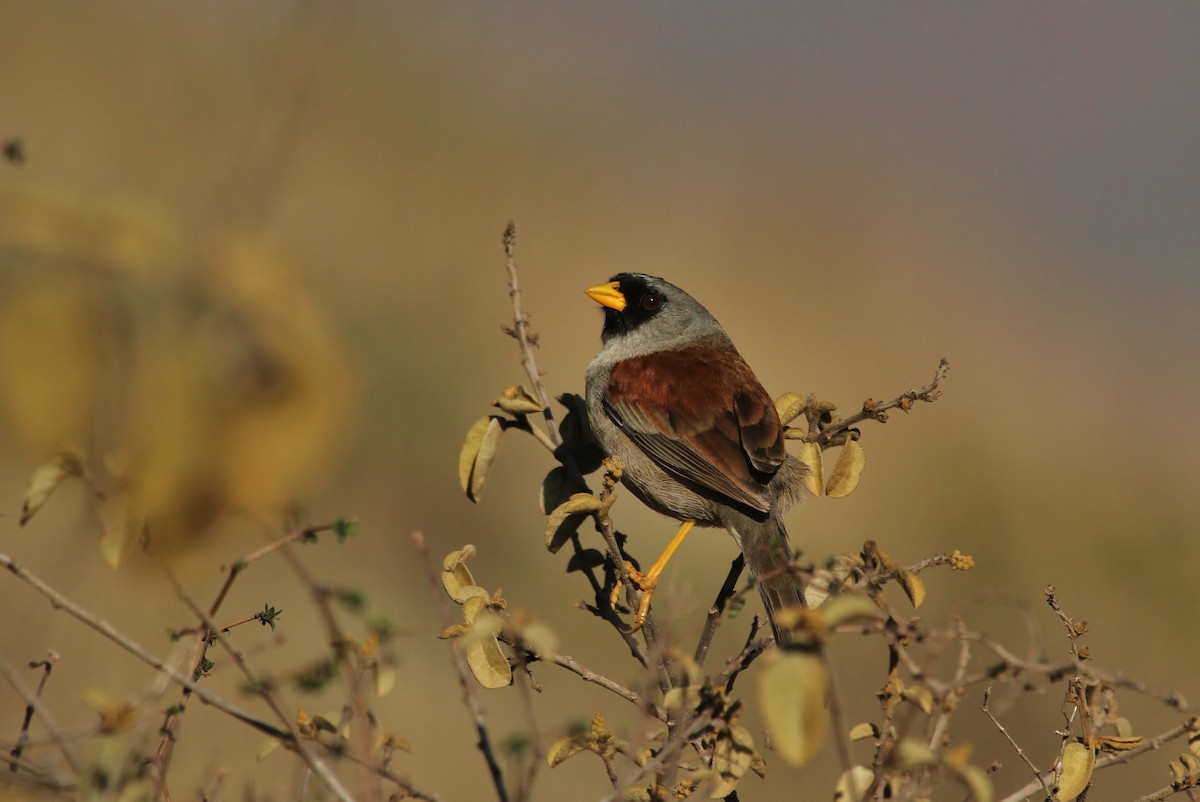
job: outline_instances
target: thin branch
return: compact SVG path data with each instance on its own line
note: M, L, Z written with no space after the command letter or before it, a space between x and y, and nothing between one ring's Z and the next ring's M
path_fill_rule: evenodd
M757 635L761 629L761 622L758 616L754 616L751 622L751 626L742 650L736 655L728 660L724 669L711 680L710 685L715 689L724 689L726 694L731 693L737 676L755 660L769 647L774 644L774 638L758 639Z
M67 740L55 717L41 698L41 693L50 671L50 661L46 661L46 666L36 691L29 687L14 666L0 655L0 671L16 691L25 701L27 706L24 720L18 740L10 753L10 758L19 760L23 747L28 744L28 729L32 715L36 712L48 733L58 747L68 765L77 774L81 771L82 761ZM13 771L16 763L10 763Z
M846 725L842 709L842 702L837 690L837 674L834 670L827 651L823 648L819 650L819 655L826 668L828 688L826 699L830 717L830 726L834 733L834 740L845 776L852 777L853 762L850 751L849 740L849 729Z
M353 797L334 773L318 756L312 753L298 731L292 717L284 710L267 683L262 682L249 667L241 653L211 619L185 591L171 572L163 568L180 598L201 621L234 662L242 673L279 719L285 725L296 752L306 764L342 802L355 802Z
M214 615L223 602L231 586L239 574L254 563L296 542L313 540L321 533L332 531L344 523L338 521L299 529L268 543L244 556L226 567L228 574L226 580L209 610L209 616ZM345 523L355 523L357 519L349 518Z
M1159 749L1167 743L1196 731L1194 721L1189 721L1165 731L1145 741L1138 747L1122 752L1102 756L1096 759L1094 770L1100 769L1129 762L1142 754ZM998 802L1020 802L1035 792L1053 777L1053 772L1046 772Z
M517 644L510 635L502 632L496 636L507 644L519 650L521 658L531 662L543 662L559 666L574 674L583 680L608 690L632 704L639 706L643 705L643 697L636 692L605 676L590 670L568 655L558 654L546 656L537 653L525 644ZM667 716L663 712L659 717L665 721Z
M98 618L47 584L15 561L8 554L0 553L0 566L24 581L48 599L54 608L62 610L183 687L191 689L201 700L240 721L268 735L287 741L290 737L287 732L259 719L220 696L209 691L103 620Z
M835 436L859 423L869 419L886 423L888 411L899 407L907 412L915 401L933 402L941 396L938 387L950 368L948 361L943 358L939 363L931 382L923 387L902 393L889 401L881 403L868 399L859 412L845 418L834 421L821 430L816 440L822 446L830 443Z
M510 221L505 228L502 239L506 260L506 268L508 275L509 292L512 302L514 323L511 333L518 343L521 354L521 362L532 385L535 396L542 406L547 429L546 434L556 448L562 445L562 440L555 425L549 397L546 392L543 380L537 365L534 350L537 339L530 329L529 322L522 305L517 266L515 258L515 248L517 231L515 222Z
M342 666L343 676L350 693L352 747L357 754L359 761L366 769L362 779L369 802L377 802L382 799L382 788L376 780L373 770L375 762L371 756L373 740L370 717L370 708L364 683L366 673L357 650L346 647L349 642L338 622L330 603L332 592L326 587L320 584L292 549L289 542L280 547L281 554L308 589L321 615L329 640L343 659L338 661Z
M745 564L745 555L740 553L732 562L728 574L707 614L706 621L696 648L694 659L697 665L703 665L714 634L730 602L735 595L737 582L743 572Z
M459 645L452 639L449 644L464 699L474 722L478 739L477 745L487 764L498 799L502 802L508 802L509 798L503 775L492 746L484 711L473 686L468 664ZM449 627L454 623L435 569L431 560L423 533L414 530L412 537L420 556L443 621L443 627Z
M1041 771L1031 760L1002 724L991 711L988 704L992 687L988 686L984 693L981 709L1012 747L1018 756L1030 768L1036 780L1040 783L1048 799L1052 796L1051 789Z
M536 708L534 702L534 691L541 692L542 688L534 678L527 658L522 656L513 680L520 688L522 707L526 719L532 745L532 753L526 761L525 769L518 780L515 796L516 802L525 802L529 798L539 770L543 764L546 753L545 740L537 719Z
M1168 785L1154 792L1139 797L1131 802L1161 802L1161 800L1165 800L1178 793L1190 791L1192 789L1180 789L1173 785ZM1189 797L1193 799L1196 797Z
M228 574L208 610L208 614L211 618L217 614L237 578L251 565L294 542L314 540L319 533L333 530L339 525L338 521L299 529L246 555L223 568ZM192 690L184 686L178 703L169 709L161 728L161 736L154 760L159 779L157 791L159 798L169 799L167 776L175 745L189 704ZM175 633L176 637L191 634L194 638L188 664L193 667L193 678L199 681L201 668L206 659L210 643L207 631L202 628L180 630ZM231 627L259 617L254 616L226 626L222 631L228 631Z

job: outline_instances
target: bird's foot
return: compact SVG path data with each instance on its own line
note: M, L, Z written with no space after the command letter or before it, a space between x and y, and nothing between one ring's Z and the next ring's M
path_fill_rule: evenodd
M625 560L625 566L629 581L641 591L641 598L633 622L633 626L628 632L633 633L638 631L644 624L648 616L651 599L658 582L658 575L651 573L643 573L633 566L631 562ZM611 593L609 604L615 608L623 582L618 579Z

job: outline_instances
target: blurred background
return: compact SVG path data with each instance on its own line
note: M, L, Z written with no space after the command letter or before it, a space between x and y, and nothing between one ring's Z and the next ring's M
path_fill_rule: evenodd
M582 372L598 345L600 313L580 291L624 269L660 274L684 287L718 316L771 393L812 392L848 410L926 383L943 355L953 364L941 402L863 429L869 467L853 497L809 501L789 519L793 539L814 560L857 550L868 537L905 562L957 548L976 557L974 572L929 574L928 622L956 613L1019 651L1065 658L1067 645L1041 594L1052 583L1069 614L1088 620L1095 661L1155 685L1200 698L1195 635L1200 448L1197 299L1200 288L1200 8L1190 5L721 4L351 3L79 3L9 1L0 28L0 139L19 140L18 157L0 163L0 373L0 549L161 655L171 650L163 632L192 623L152 560L136 554L115 574L104 559L90 492L69 480L24 529L17 524L30 473L64 446L132 458L134 468L106 465L111 481L161 513L169 558L193 595L212 599L224 566L265 542L258 511L298 498L310 522L357 514L362 532L342 547L329 540L300 553L329 582L363 589L370 611L396 623L397 688L378 705L385 727L413 744L393 767L445 799L487 798L489 784L439 631L444 627L408 534L424 530L435 556L473 542L475 578L548 622L566 653L625 682L637 676L613 632L573 606L588 588L544 549L537 487L552 461L532 439L509 433L481 505L465 500L455 478L462 436L504 386L524 380L515 345L499 328L512 320L499 235L510 218L519 224L518 262L549 392L582 392ZM144 690L154 674L11 578L0 583L0 654L16 665L60 652L45 698L64 723L90 724L89 687L118 698ZM300 783L283 753L255 761L262 737L199 705L188 713L172 770L174 795L187 798L221 767L237 792L279 799ZM240 578L224 608L230 617L281 606L284 642L257 656L266 671L295 666L323 648L318 616L285 563L266 560ZM724 534L694 536L668 569L654 609L690 644L735 552ZM538 720L547 739L602 709L621 732L636 726L635 712L573 678L542 667ZM1052 765L1062 689L1039 696L998 691L992 705L1041 767ZM953 737L975 741L974 763L1002 761L998 789L1022 786L1027 771L967 696ZM796 799L796 788L831 789L840 768L828 744L812 766L747 779L742 799ZM585 756L539 776L535 800L596 799L608 787L600 763ZM853 721L875 717L883 654L836 652ZM1134 796L1166 785L1168 750L1098 776L1106 798ZM613 511L640 556L656 554L674 528L625 497ZM516 690L484 694L494 735L503 740L528 731ZM1161 731L1180 716L1123 695L1138 734ZM15 734L24 704L3 685L0 730ZM713 658L740 647L745 618L724 629ZM231 696L240 684L229 664L210 681ZM245 630L247 649L269 635Z

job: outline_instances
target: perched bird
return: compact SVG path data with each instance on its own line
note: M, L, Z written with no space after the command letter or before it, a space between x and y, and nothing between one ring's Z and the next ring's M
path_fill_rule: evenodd
M715 318L697 300L664 279L639 273L621 273L585 292L605 308L601 348L586 370L586 399L590 426L604 451L624 461L623 484L649 508L684 522L664 552L647 572L630 572L643 594L635 624L643 622L660 572L693 526L726 528L738 544L759 587L778 643L787 641L787 631L775 621L780 609L803 605L801 588L789 569L791 554L781 516L800 499L805 466L785 451L783 428L772 400Z

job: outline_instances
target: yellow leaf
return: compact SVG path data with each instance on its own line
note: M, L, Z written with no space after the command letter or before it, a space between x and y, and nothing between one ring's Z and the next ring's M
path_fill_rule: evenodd
M840 455L826 489L826 495L835 498L841 498L850 494L857 486L865 465L865 453L861 445L855 440L848 440L843 447Z
M977 766L967 765L955 771L956 775L967 788L974 802L992 802L994 794L994 789L990 779L986 773ZM1064 797L1059 796L1060 802L1066 802Z
M741 778L750 767L754 753L753 739L748 731L739 725L733 725L719 735L714 749L712 761L713 775L709 798L723 798L733 792Z
M914 685L904 689L902 696L908 701L919 707L922 711L928 715L932 713L933 701L933 696L929 689L920 685Z
M467 643L465 650L468 663L475 678L485 688L493 689L509 686L512 681L511 667L499 646L497 639L493 636L486 636Z
M382 746L386 749L402 751L408 753L412 753L412 747L410 743L407 739L389 733L383 736Z
M568 736L555 741L547 751L546 760L549 767L554 768L568 758L587 748L588 743L587 739L581 736Z
M63 451L51 461L36 468L33 473L23 501L19 525L23 527L44 504L65 478L82 475L83 469L79 456L71 452Z
M484 436L491 424L492 418L489 416L476 421L467 432L459 457L459 472L460 486L464 493L470 495L470 485L471 473Z
M539 660L548 661L553 660L558 653L558 637L545 622L538 620L533 620L520 628L519 637L537 656Z
M868 767L857 765L842 773L835 788L834 798L835 802L862 802L864 794L870 786L874 779L874 774Z
M257 754L257 760L261 761L281 747L281 742L274 738L268 738L260 748Z
M548 517L545 530L547 548L555 554L577 529L588 515L601 509L602 505L598 497L590 493L576 493L556 508Z
M461 549L450 553L443 559L442 583L448 595L456 602L462 604L469 598L475 596L487 596L486 590L476 585L472 574L466 564L466 560L475 554L475 547L469 544Z
M942 759L949 767L956 770L967 766L970 758L973 747L971 742L965 741L943 750Z
M693 710L700 704L701 699L700 686L692 685L687 687L674 687L667 690L663 696L663 707L669 710Z
M489 599L485 592L481 595L475 595L464 600L463 604L464 620L468 626L473 625L478 617L487 607Z
M862 722L851 728L848 738L853 741L879 738L880 733L878 728L873 722Z
M759 686L760 707L770 738L783 759L791 765L798 766L808 762L820 744L826 725L827 716L825 703L828 682L826 666L818 655L802 652L785 652L773 651L763 658L766 665L760 675Z
M842 624L851 623L863 623L878 619L881 614L879 609L869 597L848 593L843 593L829 598L820 608L824 613L827 627L832 628Z
M460 549L448 553L443 559L443 570L453 570L457 564L464 563L473 557L477 552L476 548L471 544L466 544Z
M481 500L485 483L498 450L499 443L504 430L499 418L491 417L482 438L470 474L470 486L468 496L474 503Z
M460 452L459 463L459 472L460 486L471 501L476 502L480 500L490 467L494 460L503 430L501 419L494 416L489 416L478 421L469 429Z
M102 531L100 543L101 553L106 563L114 570L118 569L134 552L142 542L145 530L145 519L132 506L134 502L126 493L121 492L104 500L99 507L99 515Z
M895 755L898 766L905 770L911 770L933 765L937 763L937 757L931 749L923 743L909 738L898 743L895 749Z
M810 494L817 497L822 495L824 486L821 449L815 442L803 442L798 449L796 455L800 462L806 466L807 470L803 477L803 485Z
M914 573L906 568L901 568L899 572L899 580L904 591L915 609L920 607L925 599L926 595L926 589L923 581Z
M1089 784L1095 763L1095 752L1091 747L1077 741L1073 741L1067 744L1063 752L1061 773L1057 790L1057 799L1061 802L1070 802L1078 797Z
M1143 744L1144 740L1141 736L1101 736L1096 739L1096 746L1100 749L1111 752L1117 752L1128 751L1139 747Z
M535 413L542 411L543 407L522 385L513 385L503 389L501 396L492 404L505 412L515 415Z
M111 735L128 731L138 719L138 709L128 701L119 701L113 700L106 691L100 688L86 688L83 695L85 704L97 712L100 718L100 729L102 733Z
M11 425L8 431L36 454L44 454L66 443L86 443L97 416L97 396L104 384L109 338L116 335L113 304L95 279L84 278L98 271L30 270L27 279L10 281L5 274L4 293L0 300L0 408ZM8 274L19 253L5 249L3 273ZM73 238L69 232L59 232L63 238Z
M806 410L807 406L807 398L795 392L786 392L777 398L774 403L781 424L785 426Z
M395 686L396 680L396 670L390 666L384 665L376 665L374 673L374 680L376 696L379 698L383 698L389 695Z

